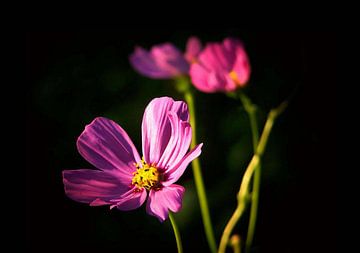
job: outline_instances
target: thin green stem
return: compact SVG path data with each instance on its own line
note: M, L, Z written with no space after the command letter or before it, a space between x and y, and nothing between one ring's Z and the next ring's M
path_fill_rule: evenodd
M232 236L230 240L230 243L233 249L233 252L236 253L241 253L241 239L239 235L236 234Z
M256 116L256 105L254 105L251 101L245 94L241 92L239 95L239 97L244 107L244 108L248 115L250 120L250 124L252 132L252 136L253 148L254 152L256 152L256 148L258 143L259 135Z
M211 252L216 253L217 247L214 234L208 205L205 188L202 175L199 159L195 159L192 163L195 184L199 200L200 207L204 226L206 236ZM196 122L195 109L194 98L192 93L190 89L187 89L184 94L184 97L188 105L190 114L190 123L192 127L192 135L191 148L195 147L197 143L196 138Z
M269 136L271 132L274 122L278 116L283 112L287 105L287 103L285 102L276 108L271 110L269 114L262 133L257 147L255 152L244 174L237 197L238 201L238 205L229 221L226 226L223 232L220 243L219 248L219 253L225 253L229 240L229 238L235 226L245 210L251 178L256 168L260 163L260 159L265 150Z
M259 198L260 189L261 173L261 164L260 161L258 165L255 169L253 183L253 188L251 196L251 203L250 216L248 228L248 231L246 239L245 247L246 247L245 251L246 253L250 252L250 250L252 243L254 237L256 224L258 208Z
M248 231L246 239L245 248L246 246L245 253L249 252L252 244L255 232L257 216L259 199L260 188L261 176L261 161L255 169L251 196L250 219L249 217ZM256 115L256 107L251 101L243 92L239 96L248 115L250 120L250 124L252 133L253 147L253 151L255 154L257 148L259 135L258 130Z
M180 233L177 226L174 218L172 213L170 212L169 211L169 216L172 226L176 240L177 247L178 253L183 253L182 243Z

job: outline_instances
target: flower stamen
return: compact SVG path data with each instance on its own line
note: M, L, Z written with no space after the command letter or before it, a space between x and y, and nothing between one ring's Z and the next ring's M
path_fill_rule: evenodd
M150 165L145 162L143 157L140 163L136 164L135 165L137 169L134 173L133 171L132 185L134 185L138 188L140 189L144 188L147 190L160 188L161 186L161 174L155 166L155 164L150 164ZM140 165L141 162L141 167Z
M238 85L242 84L241 83L236 72L233 70L230 72L229 71L229 75L232 80Z

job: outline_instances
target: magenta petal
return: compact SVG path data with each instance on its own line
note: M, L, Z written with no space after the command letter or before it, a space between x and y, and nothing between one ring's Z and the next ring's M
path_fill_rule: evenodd
M228 84L227 80L228 82L227 76L228 78L228 73L224 72L210 72L208 76L208 85L217 91L226 91L226 87Z
M135 49L135 51L130 57L130 61L133 67L140 73L151 78L166 79L174 77L183 74L187 73L189 66L181 52L176 47L169 43L165 43L153 47L149 52L139 47Z
M250 65L245 51L240 41L232 38L227 38L221 43L208 43L205 48L200 54L198 58L199 59L198 63L191 65L189 73L190 73L191 79L195 87L204 92L228 92L233 91L242 86L249 80L250 72Z
M248 81L250 77L250 72L251 72L250 68L250 64L246 53L244 49L243 51L243 48L238 48L236 52L236 60L234 64L233 69L237 74L238 79L240 82L239 86L240 85L245 85Z
M190 63L194 62L198 59L197 58L201 51L202 47L200 40L196 37L190 37L187 42L185 56L186 60Z
M191 142L192 136L191 126L188 122L180 120L176 113L170 111L168 116L171 126L171 136L167 146L162 155L160 160L157 165L161 168L166 168L170 166L170 165L174 165L178 163L184 156L188 150Z
M181 120L185 121L189 121L189 115L187 105L183 102L177 101L175 102L172 98L166 97L160 97L152 100L149 104L145 110L142 123L142 146L143 154L147 163L158 163L164 151L167 146L170 139L171 133L171 127L168 115L170 111L176 113Z
M168 186L176 182L181 176L191 161L198 157L201 153L201 149L203 145L202 143L192 149L179 163L174 166L169 168L165 173L166 182L162 182L164 186Z
M165 69L174 76L175 76L187 73L189 68L189 65L185 59L181 51L175 47L175 46L170 43L166 43L156 46L154 46L151 51L151 54L156 61L157 65L162 69Z
M150 191L149 196L146 207L147 213L158 218L161 222L165 221L168 217L169 210L173 212L177 212L181 210L182 204L183 195L185 191L185 188L179 185L174 184L168 187L164 187L161 189L156 191L152 190Z
M235 53L239 48L243 48L243 44L238 39L232 38L227 38L222 42L222 46L226 49L225 50L231 54L235 55Z
M147 196L147 193L145 189L139 190L135 188L132 188L127 192L117 199L113 199L110 201L114 204L110 207L114 207L116 206L119 210L126 211L127 211L139 208L145 201Z
M217 91L215 87L209 86L208 81L209 70L207 69L202 65L198 63L195 63L191 65L190 70L190 74L191 80L195 87L199 90L203 92L210 93L216 92Z
M235 59L234 52L228 52L224 47L222 44L216 44L210 47L212 54L212 55L215 59L217 63L217 65L219 65L222 71L227 72L229 72ZM213 66L213 69L217 69L217 68Z
M235 91L238 87L234 80L228 75L225 76L226 82L226 83L221 89L222 91L229 92Z
M223 55L221 45L218 44L220 43L208 43L205 48L200 54L198 58L199 58L199 62L210 71L220 71L220 72L224 71L226 66L227 66L226 60Z
M122 180L110 174L101 171L84 169L78 170L65 170L62 172L65 191L66 195L70 198L76 201L84 203L89 203L92 205L101 205L110 204L111 199L117 198L126 192L129 188L128 186L123 184Z
M78 152L89 162L99 169L123 178L129 178L131 183L132 174L136 169L133 163L138 163L140 159L139 155L133 143L124 130L117 124L111 120L100 117L95 119L94 119L92 123L86 126L84 131L79 137L77 141Z
M144 48L137 47L134 53L129 57L131 65L132 65L134 69L143 75L152 78L169 78L171 77L171 73L158 67L155 60L150 53L143 49Z

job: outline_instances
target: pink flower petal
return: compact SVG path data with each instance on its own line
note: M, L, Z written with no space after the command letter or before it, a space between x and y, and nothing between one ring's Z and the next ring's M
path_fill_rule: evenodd
M143 190L139 190L134 187L127 192L121 196L122 197L117 199L113 199L110 201L114 204L110 208L116 207L120 210L125 211L133 210L138 208L145 202L147 195L147 194L146 190L142 189Z
M168 186L176 182L181 176L191 161L198 157L201 153L201 149L203 145L202 143L195 147L184 157L182 159L179 163L174 166L169 168L165 173L165 175L166 181L162 183L164 186Z
M94 119L92 123L86 126L84 132L78 137L77 145L79 153L89 162L99 169L123 178L128 178L131 183L132 174L136 169L134 163L140 162L140 157L133 143L124 130L117 124L111 120L100 117L95 119Z
M196 37L190 37L187 42L185 56L186 60L190 63L194 62L196 61L198 56L201 51L202 47L200 40Z
M169 43L165 43L157 46L154 46L151 51L151 54L156 61L157 65L162 69L166 69L174 76L175 76L187 73L189 68L189 65L185 59L181 51L174 46L173 44Z
M161 222L165 221L168 217L169 210L173 212L177 212L181 210L182 204L183 195L185 191L185 188L179 185L174 184L168 187L164 187L161 189L156 191L152 190L150 191L149 196L146 207L147 213L158 218Z
M188 122L180 120L176 113L172 112L169 112L168 117L170 121L171 129L171 136L167 146L164 151L159 162L158 162L157 166L161 168L166 168L170 166L178 163L184 156L188 150L191 142L192 136L191 126Z
M221 91L219 90L226 92L231 92L237 89L238 88L238 84L236 83L235 82L230 76L231 75L227 75L224 77L226 80L226 82L224 86L220 89L217 90Z
M200 54L198 58L199 59L198 63L190 65L191 66L189 71L193 85L201 91L210 93L213 92L228 92L236 90L240 86L244 86L249 79L250 73L250 65L245 51L240 41L232 38L227 38L221 43L208 43L205 48ZM231 72L233 76L229 76Z
M132 65L134 69L145 76L147 76L151 78L158 78L160 79L165 78L163 79L171 78L172 74L168 71L166 69L162 69L157 66L157 64L155 60L151 54L142 48L141 47L137 47L136 49L135 47L135 52L129 57L131 65Z
M251 71L249 62L248 57L244 49L239 47L236 52L236 60L234 64L233 69L236 73L239 81L240 81L239 85L242 86L244 86L248 81L250 77L250 73Z
M189 66L181 52L174 46L170 43L164 43L151 48L150 52L147 51L139 47L135 49L135 51L130 57L130 61L133 67L140 73L151 78L164 79L172 78L177 76L188 72Z
M232 52L228 52L224 47L222 44L216 44L214 45L209 47L211 53L216 60L218 66L219 65L221 69L221 70L225 72L229 72L235 59L234 53ZM217 68L213 66L214 71Z
M217 92L216 87L213 87L208 84L208 76L210 72L202 65L198 63L195 63L191 65L190 70L190 74L191 80L195 87L199 90L203 92L210 93Z
M243 48L243 46L242 42L237 39L233 38L225 38L222 43L222 45L228 53L234 55L235 52L240 48L244 49ZM233 62L235 59L234 57Z
M115 177L112 175L102 171L85 169L81 169L79 170L65 170L62 172L65 191L66 195L70 198L76 201L84 203L88 203L92 205L101 205L110 204L111 199L117 198L126 192L129 188L128 184L124 184L123 179Z
M212 86L214 90L218 91L222 91L222 92L226 91L227 81L228 72L218 72L212 71L214 72L210 72L208 76L208 84L211 88Z
M220 71L220 72L224 71L224 66L222 65L226 63L221 63L219 62L220 60L216 52L220 51L221 50L221 46L217 43L207 43L206 47L205 48L200 54L198 58L199 58L199 62L210 71Z
M170 139L171 133L171 128L170 121L168 117L169 112L171 111L177 114L180 119L184 121L189 121L189 115L187 106L184 102L178 101L175 102L172 98L166 97L160 97L152 100L149 104L145 110L142 123L142 146L143 154L147 163L158 163L164 151L167 146Z

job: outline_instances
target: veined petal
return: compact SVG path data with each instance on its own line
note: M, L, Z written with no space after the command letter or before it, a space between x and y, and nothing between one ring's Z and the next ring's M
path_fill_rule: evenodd
M198 157L201 153L201 149L203 145L202 143L192 149L179 163L174 166L169 168L165 173L165 177L166 181L162 183L164 186L168 186L176 182L181 176L191 161Z
M166 79L171 78L172 76L171 72L170 72L166 69L161 68L157 65L156 60L149 52L140 47L136 47L134 52L129 58L131 64L135 69L137 71L143 75L151 78Z
M243 86L249 81L251 69L248 57L245 51L242 47L238 47L236 51L236 59L234 65L232 69L236 72L239 81L240 81L239 85L242 86Z
M190 70L190 75L192 82L196 88L203 92L210 93L219 92L223 92L227 91L228 79L227 80L228 72L225 71L221 69L222 70L210 70L208 69L200 63L195 63L191 65Z
M222 43L223 46L228 53L235 55L235 53L238 49L239 48L243 48L243 45L241 41L237 39L233 38L225 38ZM235 61L235 58L234 59Z
M235 58L234 56L234 52L228 52L225 48L223 44L217 44L217 43L214 45L209 47L210 51L211 51L213 56L216 60L217 61L217 65L220 65L221 69L221 70L225 70L226 72L230 71Z
M169 112L168 117L170 121L171 129L171 136L169 141L157 165L158 167L163 168L167 168L171 165L177 164L184 156L188 150L191 142L192 136L192 132L190 124L188 122L180 120L176 113L172 112Z
M168 187L164 187L161 189L156 191L152 190L150 191L149 196L146 207L147 213L158 218L161 222L165 221L168 217L169 210L173 212L177 212L181 210L182 204L183 195L185 191L185 188L179 185L174 184Z
M210 86L208 82L208 78L210 71L200 63L193 63L190 68L190 74L191 80L195 87L201 91L204 92L208 93L212 93L217 91L216 87L214 87Z
M158 66L162 69L167 69L168 72L172 74L172 76L175 76L187 73L189 68L189 65L185 59L181 51L174 46L173 44L169 43L166 43L155 46L151 49L151 54L155 60Z
M110 208L116 207L120 210L125 211L127 211L139 208L145 201L147 196L147 194L146 190L139 190L135 188L132 188L127 192L120 197L121 198L113 199L110 201L113 203Z
M132 182L127 182L127 178L119 178L105 172L96 170L84 169L77 170L64 170L62 173L65 192L68 197L76 201L84 203L88 203L91 205L102 205L111 204L110 199L117 198L126 192L129 188L128 184Z
M217 72L213 71L215 72L210 72L208 76L208 85L217 91L221 91L223 92L227 90L225 88L227 84L227 79L228 73L226 72Z
M140 47L136 48L134 53L130 57L130 61L133 67L140 73L151 78L163 79L167 79L183 74L187 73L189 66L181 52L176 47L169 43L165 43L159 45L153 46L149 52Z
M228 71L230 66L227 61L228 60L224 54L223 48L222 48L221 44L217 43L208 43L205 48L200 54L198 58L199 58L199 62L204 66L210 71L214 71L219 72Z
M99 169L115 175L119 175L122 177L131 177L136 168L133 164L140 162L140 157L133 143L125 131L117 124L111 120L100 117L94 119L92 123L86 126L84 131L79 137L77 141L78 152L89 162Z
M151 101L145 110L142 123L142 148L145 161L149 164L153 163L157 164L169 142L171 134L171 128L170 121L168 117L169 112L173 112L177 114L180 119L184 121L189 121L189 116L188 109L186 103L179 101L175 101L171 98L167 97L162 97L160 98L156 98Z

